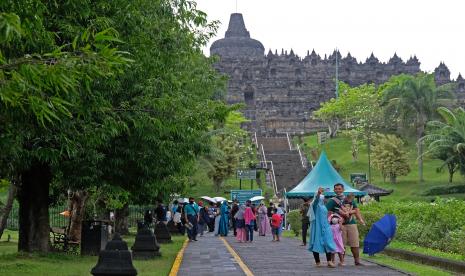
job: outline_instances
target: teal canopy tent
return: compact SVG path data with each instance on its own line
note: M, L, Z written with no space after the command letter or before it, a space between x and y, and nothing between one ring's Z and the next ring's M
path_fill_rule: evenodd
M328 159L325 152L323 150L316 165L312 170L295 188L285 194L287 198L292 198L313 197L317 191L319 187L323 187L325 189L324 196L332 196L336 194L333 191L334 184L339 183L344 184L344 194L348 195L352 193L356 196L362 196L366 195L366 192L360 191L355 189L346 182L339 174L334 168Z

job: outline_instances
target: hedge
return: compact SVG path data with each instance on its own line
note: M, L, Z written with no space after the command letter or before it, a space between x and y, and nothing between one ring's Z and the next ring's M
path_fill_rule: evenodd
M367 223L367 226L358 225L363 238L373 223L386 214L394 214L397 218L397 227L396 240L407 242L421 246L428 247L454 253L465 254L465 201L454 199L444 199L438 198L435 202L431 203L423 202L403 202L389 203L385 202L377 203L372 203L361 207L362 213Z

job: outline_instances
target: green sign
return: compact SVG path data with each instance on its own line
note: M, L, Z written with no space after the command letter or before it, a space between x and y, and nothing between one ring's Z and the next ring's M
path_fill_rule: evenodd
M367 174L365 173L351 173L350 175L350 179L351 183L353 183L357 180L362 182L366 182L367 180Z
M261 196L262 194L262 190L231 190L231 199L232 201L236 200L241 204L243 204L248 200L255 196Z
M256 170L237 170L237 176L236 174L237 179L246 180L255 180L256 178Z

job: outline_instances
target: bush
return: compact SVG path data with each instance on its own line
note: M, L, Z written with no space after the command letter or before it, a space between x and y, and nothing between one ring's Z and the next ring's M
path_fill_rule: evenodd
M296 237L299 236L302 226L302 224L300 210L293 210L289 212L287 216L287 219L291 226L291 230L292 230Z
M433 187L423 193L425 196L429 196L434 195L432 196L439 195L455 194L458 193L465 193L465 185L449 185L447 186L441 186Z
M372 224L386 214L394 214L397 218L397 227L396 240L407 242L421 246L437 249L448 252L452 252L462 254L465 252L463 242L465 238L465 224L463 218L463 214L465 214L465 201L453 199L443 199L437 198L435 203L417 202L374 203L361 207L362 213L367 223L366 227L360 225L360 231L363 237L367 233Z

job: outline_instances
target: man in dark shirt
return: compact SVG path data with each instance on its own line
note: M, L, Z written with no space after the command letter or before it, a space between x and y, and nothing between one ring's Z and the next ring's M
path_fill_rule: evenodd
M310 204L310 199L308 198L304 198L304 202L302 205L300 209L302 226L302 242L301 246L306 246L307 242L306 243L307 236L307 232L309 227L310 221L309 222L308 212Z
M235 201L233 202L230 214L232 223L234 236L236 236L237 232L236 231L236 222L234 218L235 215L239 209L238 203L237 200L233 200Z

